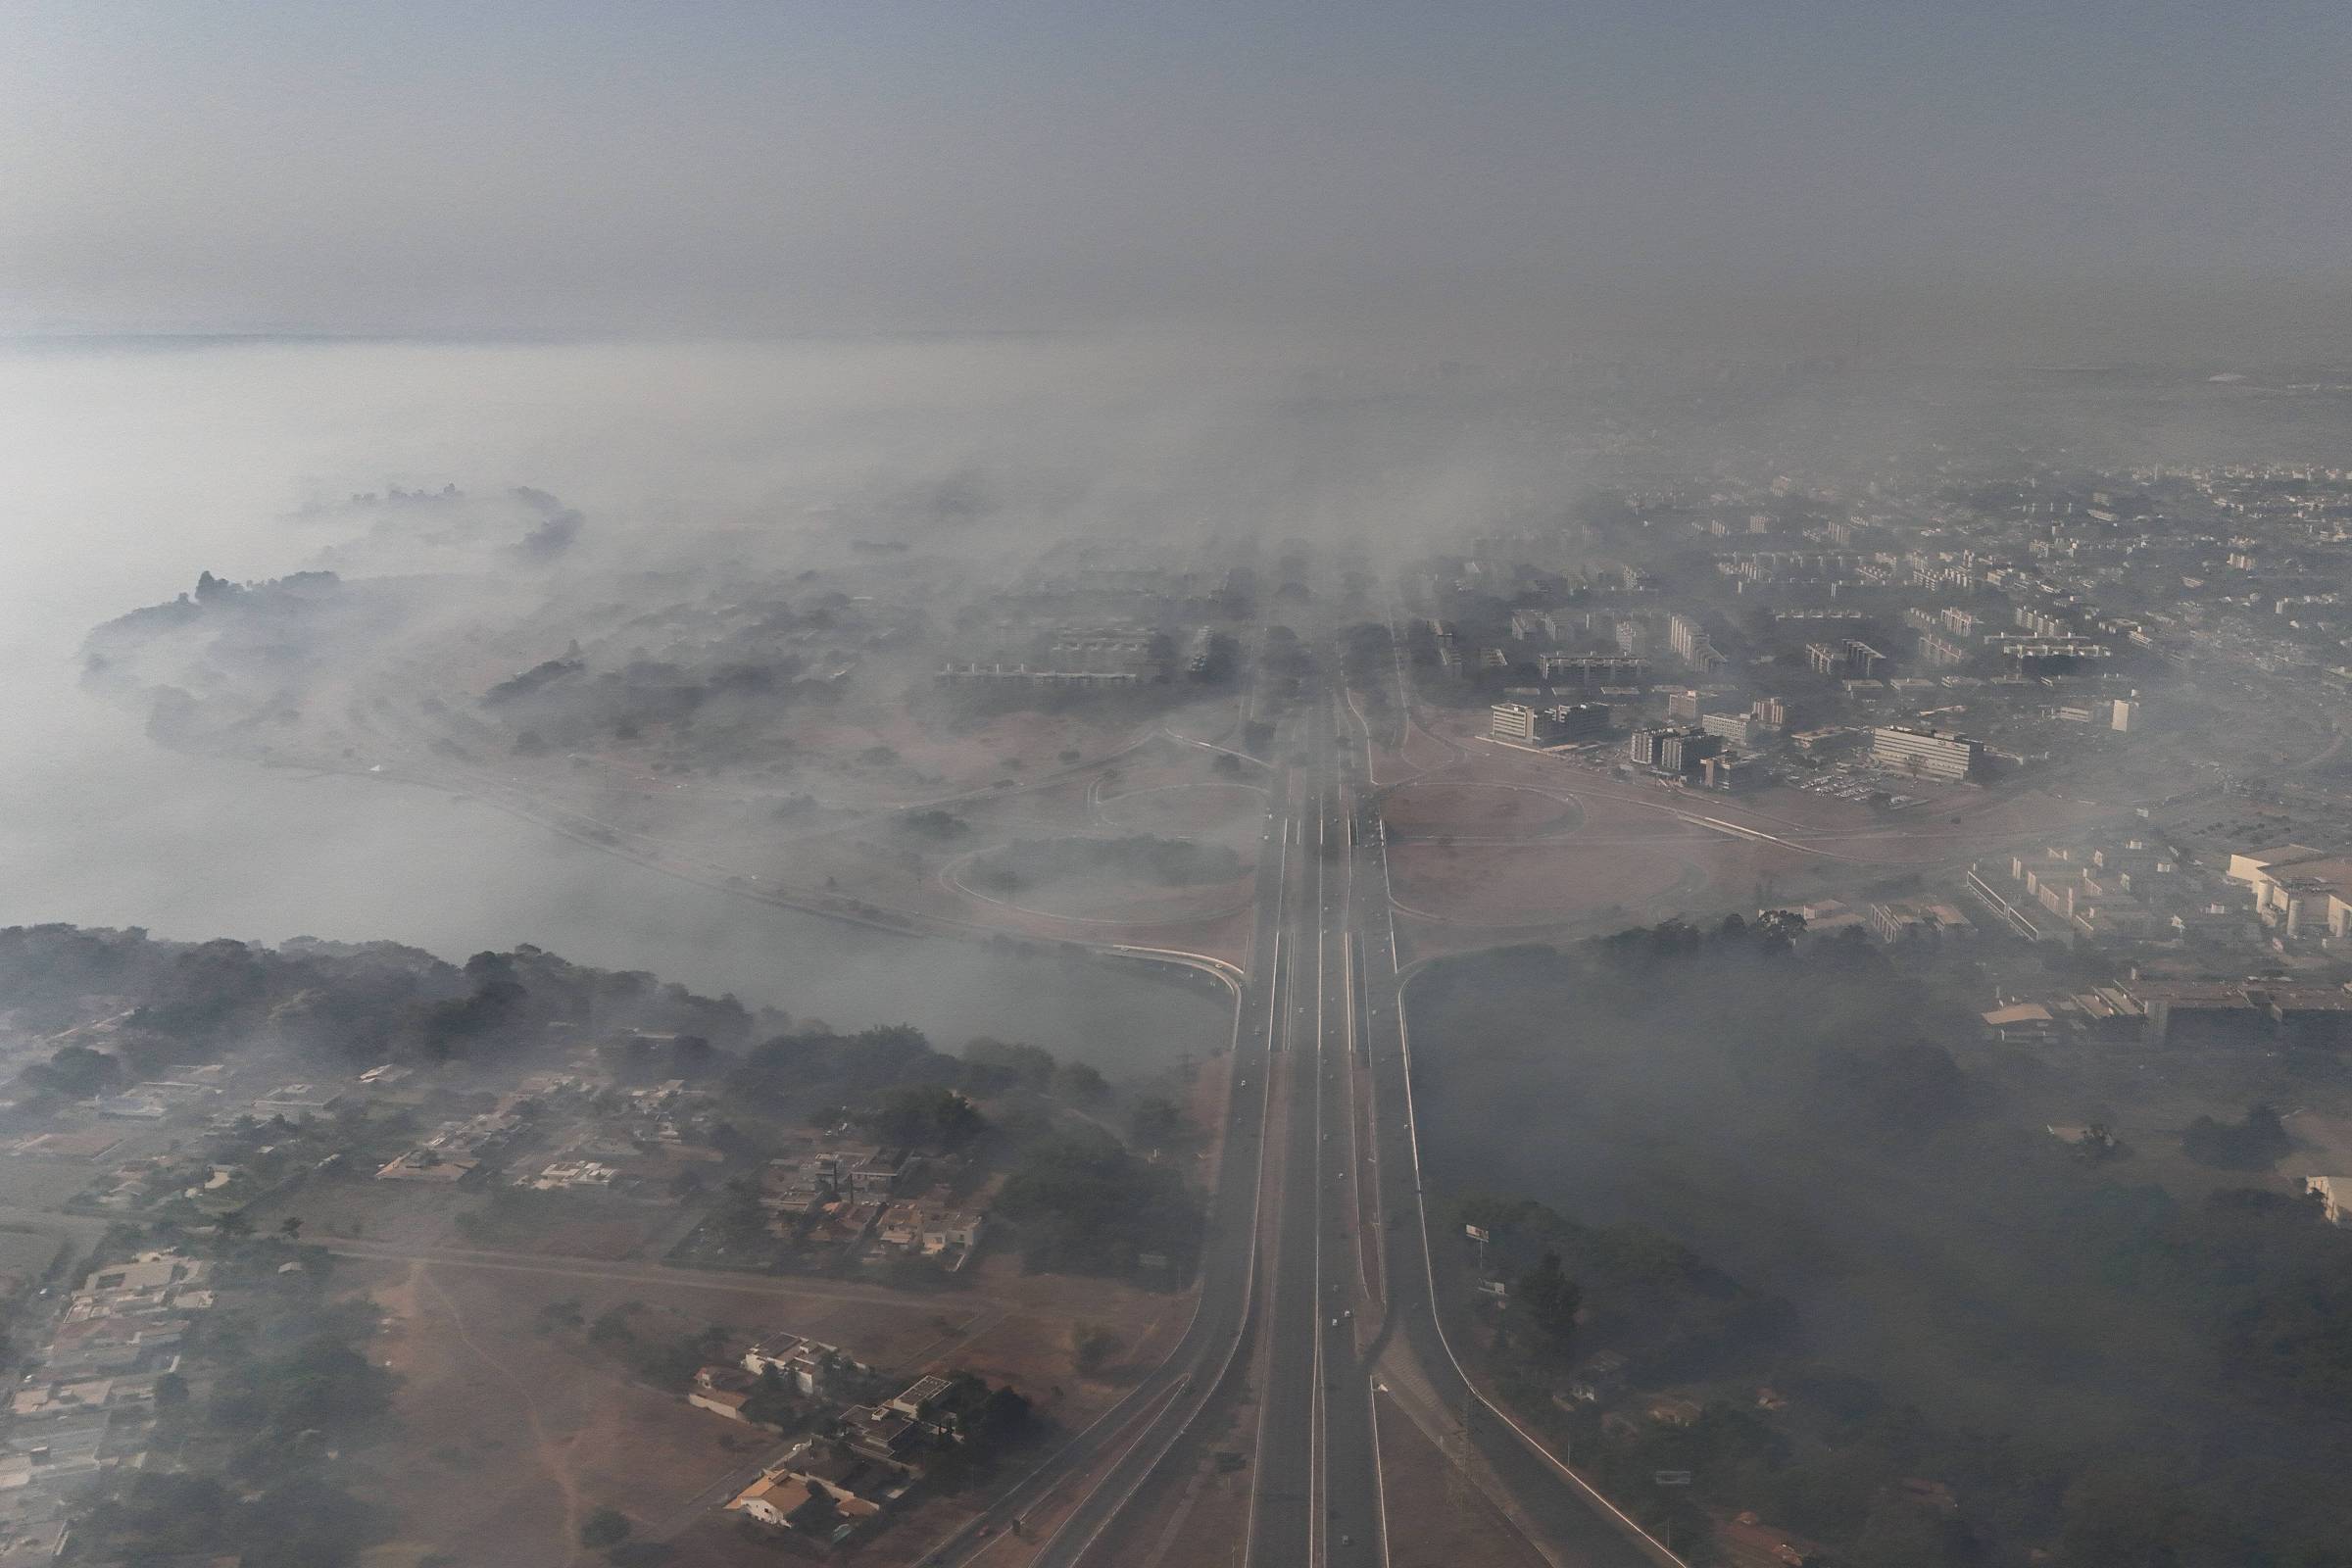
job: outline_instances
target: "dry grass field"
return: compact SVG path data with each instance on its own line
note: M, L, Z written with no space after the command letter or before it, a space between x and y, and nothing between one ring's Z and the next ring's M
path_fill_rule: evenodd
M649 1388L576 1328L550 1327L540 1314L554 1301L573 1302L587 1320L625 1302L642 1337L686 1336L716 1324L738 1342L784 1330L834 1343L895 1377L957 1367L1022 1390L1048 1418L1074 1429L1101 1412L1182 1333L1192 1300L1100 1281L1023 1275L1012 1257L983 1257L966 1290L917 1294L867 1286L476 1253L345 1258L343 1279L380 1306L386 1323L377 1352L402 1381L395 1407L403 1432L394 1448L365 1455L365 1493L394 1510L400 1540L376 1553L379 1568L397 1568L438 1551L460 1562L550 1568L597 1560L576 1547L577 1523L596 1507L617 1507L644 1537L678 1540L693 1562L704 1548L746 1549L716 1508L779 1446L760 1433L686 1405L682 1390ZM860 1561L892 1562L951 1528L968 1502L939 1498L914 1507L860 1553ZM1081 1322L1108 1328L1123 1348L1096 1377L1079 1378L1071 1364L1072 1329Z

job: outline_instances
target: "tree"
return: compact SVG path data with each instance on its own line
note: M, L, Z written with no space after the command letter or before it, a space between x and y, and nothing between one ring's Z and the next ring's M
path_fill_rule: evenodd
M1071 1332L1073 1364L1079 1375L1091 1377L1097 1376L1123 1347L1116 1335L1102 1325L1080 1323L1073 1325Z
M1108 1085L1102 1074L1093 1066L1082 1062L1067 1062L1058 1067L1054 1076L1054 1091L1062 1098L1076 1103L1086 1104L1097 1103L1108 1094Z
M294 1242L299 1240L304 1223L300 1217L290 1215L282 1220L278 1228L281 1236L288 1242Z
M2181 1135L2181 1146L2190 1158L2207 1165L2226 1169L2266 1170L2292 1149L2292 1142L2276 1110L2265 1103L2249 1106L2241 1122L2233 1126L2207 1115L2199 1115Z
M1175 1141L1185 1129L1185 1119L1180 1108L1165 1096L1152 1096L1139 1101L1131 1110L1130 1126L1137 1142L1149 1147L1162 1147Z
M983 1037L972 1040L961 1053L965 1067L965 1084L981 1094L1015 1086L1042 1091L1049 1087L1055 1076L1055 1060L1049 1052L1031 1045Z
M241 1210L234 1210L220 1215L216 1221L216 1233L223 1239L234 1240L249 1237L253 1229L252 1220Z
M23 1075L24 1081L39 1090L74 1099L87 1099L110 1092L126 1076L124 1066L119 1057L78 1045L69 1045L56 1051L49 1061L26 1068Z
M987 1123L968 1099L956 1091L939 1085L914 1085L888 1091L872 1110L859 1118L876 1136L891 1144L956 1150L970 1142Z
M617 1510L609 1506L602 1506L591 1513L580 1525L578 1535L581 1545L591 1549L602 1549L616 1545L628 1539L633 1528L629 1520Z
M1572 1341L1583 1297L1582 1287L1566 1276L1559 1253L1547 1250L1534 1269L1520 1277L1515 1293L1535 1327L1554 1345L1563 1348Z
M541 1308L538 1317L540 1331L545 1332L560 1328L574 1329L581 1327L585 1321L580 1299L574 1297L550 1301Z

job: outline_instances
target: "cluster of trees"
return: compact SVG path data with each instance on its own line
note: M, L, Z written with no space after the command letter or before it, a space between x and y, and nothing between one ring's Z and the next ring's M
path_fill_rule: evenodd
M385 1512L325 1480L307 1474L282 1478L254 1489L232 1486L211 1471L140 1471L96 1502L80 1524L81 1538L100 1550L117 1553L99 1560L153 1563L236 1561L246 1568L345 1568L391 1528Z
M627 1300L611 1307L585 1325L587 1343L618 1359L633 1375L657 1389L672 1393L691 1382L698 1369L721 1357L731 1337L727 1327L711 1323L692 1330L662 1332L647 1324L651 1313L641 1301ZM571 1302L572 1311L555 1319L559 1322L575 1320L577 1303Z
M1018 1152L999 1196L997 1212L1014 1223L1026 1266L1061 1272L1124 1274L1135 1270L1143 1253L1163 1255L1178 1275L1188 1270L1198 1249L1202 1215L1199 1199L1172 1167L1141 1159L1107 1132L1084 1125L1040 1139Z
M939 1085L909 1085L887 1090L872 1103L853 1113L853 1120L868 1135L887 1145L954 1152L967 1147L988 1125L974 1103L957 1090Z
M161 1379L157 1390L155 1445L174 1461L110 1480L89 1499L75 1537L93 1560L136 1562L235 1557L254 1568L343 1568L384 1536L391 1522L381 1511L341 1489L332 1455L386 1435L396 1379L365 1353L376 1317L367 1302L333 1302L326 1295L327 1263L320 1253L271 1240L230 1245L215 1259L228 1299L194 1324L185 1350L187 1371ZM277 1271L290 1258L304 1265L289 1275Z
M1602 1205L1633 1223L1583 1224L1526 1200L1473 1200L1463 1218L1494 1232L1489 1269L1513 1285L1507 1356L1522 1411L1566 1429L1579 1456L1696 1561L1707 1552L1705 1513L1751 1508L1848 1561L1921 1568L2021 1564L2038 1550L2062 1568L2342 1563L2352 1504L2337 1480L2352 1461L2352 1250L2309 1200L2282 1192L2223 1188L2203 1198L2127 1181L2132 1162L2080 1158L1941 1044L1968 1034L1967 998L1860 942L1795 937L1752 921L1703 929L1673 921L1566 952L1523 950L1442 965L1414 990L1416 1054L1444 1064L1420 1088L1423 1148L1440 1182ZM1634 1388L1699 1387L1716 1395L1694 1426L1651 1423L1603 1436L1598 1409L1559 1410L1562 1367L1604 1348L1627 1354ZM2259 1106L2239 1123L2201 1122L2185 1141L2210 1165L2269 1164L2281 1134ZM1691 1470L1689 1490L1655 1487L1657 1470ZM1566 1343L1543 1325L1576 1302ZM1759 1408L1761 1386L1786 1396L1786 1408ZM1738 1281L1770 1278L1772 1296Z
M931 808L902 812L892 820L892 830L897 837L912 843L934 846L946 846L960 842L970 837L973 829L965 818L944 809Z
M1046 1096L1075 1105L1099 1103L1111 1093L1102 1073L1086 1063L1059 1061L1042 1047L982 1037L969 1042L960 1057L937 1050L922 1032L907 1026L879 1026L845 1035L820 1024L809 1024L753 1047L724 1073L727 1090L750 1106L780 1114L812 1115L830 1125L846 1119L878 1128L885 1116L906 1135L889 1141L932 1145L944 1134L967 1143L979 1128L966 1114L969 1097ZM946 1097L966 1102L961 1111Z
M738 1047L782 1015L755 1013L731 997L706 998L644 973L607 971L574 964L532 946L476 955L461 967L396 943L345 945L299 938L274 949L231 940L189 943L157 941L140 930L95 930L47 925L0 929L0 987L33 1027L60 1030L79 1021L88 996L124 997L136 1004L106 1051L71 1045L24 1075L26 1089L53 1097L87 1098L179 1061L215 1056L249 1039L266 1039L317 1054L336 1067L393 1059L420 1061L529 1052L546 1042L549 1024L562 1024L590 1038L642 1030L711 1048ZM692 1076L695 1046L681 1046L670 1076Z
M840 687L831 682L802 679L806 663L795 655L760 652L694 667L640 657L612 669L594 669L576 654L545 662L490 687L479 706L513 729L517 749L529 753L589 748L641 739L649 730L661 728L672 737L691 729L698 752L717 761L774 753L778 745L776 723L794 704L837 701Z
M1510 1313L1524 1312L1535 1332L1530 1347L1556 1351L1591 1347L1607 1348L1627 1358L1629 1376L1652 1384L1754 1372L1796 1347L1796 1314L1788 1301L1741 1283L1653 1227L1636 1223L1596 1226L1581 1223L1532 1200L1473 1195L1458 1203L1460 1220L1489 1234L1489 1268L1512 1284Z
M2292 1142L2278 1112L2266 1103L2250 1106L2237 1124L2227 1124L2210 1115L2200 1115L2182 1132L2181 1145L2188 1156L2200 1163L2220 1169L2243 1171L2268 1171L2292 1149Z

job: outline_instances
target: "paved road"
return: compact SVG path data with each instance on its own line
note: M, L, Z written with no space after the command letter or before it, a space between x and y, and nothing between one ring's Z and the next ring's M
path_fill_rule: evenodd
M1470 1387L1444 1334L1417 1149L1411 1114L1409 1032L1401 1007L1399 965L1389 897L1386 844L1375 814L1366 808L1350 851L1353 862L1351 922L1358 933L1363 1004L1360 1014L1376 1110L1368 1168L1378 1171L1381 1211L1397 1219L1383 1231L1380 1252L1388 1303L1387 1333L1407 1352L1440 1401L1466 1424L1466 1436L1558 1559L1592 1568L1655 1568L1674 1559L1640 1543L1631 1523L1523 1437ZM1351 745L1344 770L1357 774L1360 750Z
M1033 1561L1045 1568L1112 1560L1113 1523L1171 1447L1186 1432L1237 1362L1257 1280L1256 1231L1272 1062L1292 962L1281 914L1300 866L1294 822L1283 807L1287 782L1278 776L1256 871L1257 919L1236 1017L1232 1054L1234 1085L1199 1267L1200 1295L1196 1314L1174 1351L1107 1413L1051 1455L963 1531L921 1560L945 1568L976 1557L1068 1478L1107 1465L1078 1505L1053 1533Z
M1354 1072L1347 931L1353 877L1345 791L1333 764L1339 739L1334 703L1317 695L1295 733L1310 759L1298 777L1296 836L1307 868L1283 913L1288 949L1299 956L1290 976L1280 1069L1289 1108L1271 1193L1278 1195L1281 1218L1270 1267L1272 1292L1247 1551L1249 1564L1375 1568L1385 1560L1367 1368L1356 1352L1357 1314L1366 1304L1358 1254L1353 1105Z
M1127 1507L1217 1395L1238 1389L1250 1372L1240 1352L1253 1325L1265 1338L1246 1549L1252 1568L1387 1568L1389 1543L1371 1398L1383 1357L1407 1356L1424 1387L1451 1413L1553 1560L1586 1568L1655 1568L1672 1561L1473 1392L1444 1337L1410 1110L1409 1058L1384 845L1372 808L1360 724L1344 724L1337 695L1310 690L1283 731L1281 750L1304 763L1278 769L1255 890L1257 918L1237 1018L1234 1094L1203 1253L1200 1311L1175 1353L1115 1408L927 1562L961 1563L1068 1476L1107 1465L1034 1560L1047 1568L1132 1562L1141 1548ZM1369 1087L1368 1141L1358 1147L1358 1090ZM1383 1216L1373 1237L1359 1231L1366 1213Z

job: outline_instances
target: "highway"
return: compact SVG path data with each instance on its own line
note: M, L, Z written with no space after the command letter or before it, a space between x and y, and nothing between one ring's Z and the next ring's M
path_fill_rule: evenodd
M1272 1080L1269 1068L1281 1016L1275 997L1286 984L1290 960L1279 911L1287 901L1296 849L1288 816L1271 811L1257 859L1255 892L1258 907L1246 977L1241 985L1231 1051L1233 1091L1198 1265L1200 1291L1195 1314L1174 1351L1107 1412L1056 1448L964 1528L918 1560L927 1567L963 1564L992 1551L1007 1532L1037 1539L1027 1517L1066 1480L1098 1469L1102 1472L1075 1508L1044 1538L1032 1562L1061 1568L1084 1561L1110 1561L1111 1526L1191 1425L1237 1361L1255 1288L1264 1134Z
M1553 1560L1586 1568L1660 1568L1678 1560L1520 1431L1471 1387L1443 1330L1411 1097L1411 1052L1389 886L1386 838L1375 810L1364 809L1350 848L1352 900L1347 918L1356 935L1362 998L1359 1019L1376 1113L1367 1166L1378 1174L1380 1211L1398 1220L1382 1231L1380 1249L1391 1356L1402 1352L1445 1407L1463 1424L1464 1436L1541 1537L1538 1544ZM1358 777L1368 738L1359 719L1339 770Z
M1343 729L1340 694L1310 688L1282 726L1270 808L1255 875L1255 926L1236 1011L1232 1095L1200 1264L1200 1305L1177 1348L1160 1367L924 1561L945 1566L979 1558L1069 1479L1092 1475L1081 1499L1037 1546L1032 1562L1050 1568L1122 1564L1143 1556L1133 1502L1156 1475L1177 1476L1204 1457L1187 1439L1213 1403L1247 1391L1256 1394L1244 1561L1254 1568L1387 1568L1390 1543L1372 1402L1388 1369L1404 1367L1444 1409L1537 1537L1538 1550L1562 1568L1671 1568L1677 1561L1511 1424L1471 1388L1444 1335L1411 1105L1410 1055L1383 837L1372 802L1362 718Z
M1276 1064L1287 1109L1276 1174L1280 1217L1270 1272L1271 1300L1246 1559L1250 1563L1372 1568L1386 1560L1371 1425L1371 1376L1357 1349L1358 1314L1367 1304L1358 1253L1353 1085L1347 926L1354 877L1345 790L1330 761L1339 748L1333 703L1317 699L1297 727L1310 763L1292 777L1297 839L1305 869L1282 913L1287 949L1297 956L1285 993L1283 1046Z

